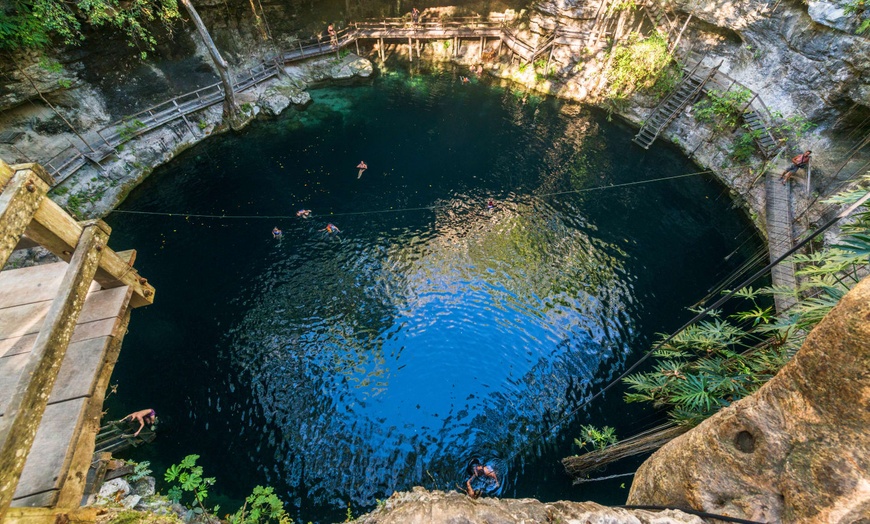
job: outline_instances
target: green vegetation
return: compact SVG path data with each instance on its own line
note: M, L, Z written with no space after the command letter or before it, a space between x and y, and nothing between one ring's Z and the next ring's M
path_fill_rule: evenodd
M858 24L855 33L858 34L862 34L870 30L870 5L868 5L868 0L851 0L844 6L844 11L845 13L853 16Z
M187 455L179 464L173 465L165 472L164 478L171 486L167 494L170 499L175 502L180 502L186 493L192 494L195 506L188 513L184 521L189 522L198 515L205 515L209 513L217 514L220 508L216 506L210 510L206 508L205 501L209 495L209 487L214 485L216 479L212 477L204 477L203 468L195 464L200 455ZM251 495L247 497L243 506L232 515L227 515L227 523L232 524L266 524L270 523L285 524L293 524L293 520L284 509L284 504L274 492L272 487L256 486Z
M593 450L601 450L612 444L616 443L617 439L614 428L609 426L605 426L601 428L591 425L582 425L579 439L574 439L574 443L581 448L590 448Z
M624 379L631 391L624 396L627 402L649 402L669 410L669 417L678 424L695 425L725 406L753 392L770 378L794 355L812 329L860 279L856 271L870 263L870 210L865 206L855 217L854 223L841 226L845 237L841 244L807 255L795 255L800 284L796 289L773 286L760 289L744 288L735 295L744 300L743 311L725 318L719 313L686 329L654 352L657 362L652 371L634 374ZM794 297L799 302L785 315L775 317L770 299L777 295ZM867 193L865 189L842 193L826 203L851 204ZM870 176L866 176L863 184L870 185Z
M757 150L756 140L762 136L764 130L752 130L745 126L744 129L737 137L734 142L730 155L733 160L742 163L748 161Z
M167 25L180 18L176 0L70 0L62 2L55 0L8 0L0 10L0 49L7 50L45 48L55 36L66 44L79 44L84 38L82 28L83 22L95 27L112 27L124 32L128 38L130 46L137 46L145 50L152 50L157 41L145 26L151 22L159 22Z
M277 495L274 494L274 489L271 487L256 486L251 494L246 500L244 505L234 514L228 517L229 524L264 524L270 522L276 522L279 524L292 524L293 520L289 516L284 509L284 504Z
M202 514L208 512L204 503L209 494L207 489L215 483L215 477L203 477L203 467L195 465L200 455L188 455L178 464L173 465L165 472L164 480L172 485L167 494L169 498L175 502L181 502L185 492L191 493L197 506L190 511L195 514ZM216 506L212 511L217 512L220 508Z
M737 126L742 116L743 109L753 96L750 90L743 88L725 91L715 90L709 91L707 97L695 104L694 109L695 119L701 122L712 123L715 131L723 131Z
M150 468L150 461L145 461L138 463L134 463L134 469L133 473L127 476L127 480L131 482L135 482L151 474L153 472Z
M125 123L118 129L118 133L119 137L122 141L127 141L131 139L137 132L141 128L145 127L145 124L137 119L132 120L128 120L123 122Z
M663 95L668 92L680 81L680 69L668 51L668 42L664 36L656 32L645 38L635 34L622 43L615 45L611 51L611 64L607 74L609 85L608 98L613 101L625 100L636 91L652 91L659 95Z
M242 103L240 107L241 111L245 113L249 113L251 112L253 108L252 104L248 103Z

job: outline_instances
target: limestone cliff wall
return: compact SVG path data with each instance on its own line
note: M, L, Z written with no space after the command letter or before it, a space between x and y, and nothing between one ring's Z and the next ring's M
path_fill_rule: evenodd
M870 278L866 278L849 292L811 333L795 357L769 382L752 395L719 412L688 433L665 445L641 466L630 491L629 504L675 505L763 522L804 523L845 523L865 522L870 512L870 381Z

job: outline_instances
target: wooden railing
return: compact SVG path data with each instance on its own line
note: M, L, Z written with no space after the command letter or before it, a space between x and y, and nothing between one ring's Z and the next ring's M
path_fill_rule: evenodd
M41 245L69 264L13 390L0 422L0 521L8 510L39 427L73 332L93 280L105 288L128 286L132 292L129 305L136 307L151 304L154 299L154 288L132 268L132 254L125 257L109 248L107 244L111 229L101 220L79 223L46 195L53 181L48 173L38 164L23 164L11 166L0 160L0 267L4 266L11 253L22 240ZM90 459L87 455L82 470L75 474L84 478ZM77 506L81 498L80 492L75 502Z
M465 30L473 31L495 32L513 52L527 62L531 62L558 43L585 38L589 31L564 28L557 28L535 47L516 35L507 25L514 18L469 16L439 19L425 19L415 23L406 18L386 18L355 22L337 32L334 37L318 37L301 40L279 54L280 60L274 60L285 64L295 61L339 52L343 48L361 38L372 38L373 32L400 31L405 39L409 31L418 34L462 31L458 34L461 38ZM96 131L96 137L82 148L73 144L43 163L59 184L89 161L97 164L117 151L117 147L147 132L181 118L193 134L195 128L186 116L222 101L224 97L224 86L218 82L178 96L112 123ZM234 91L241 91L279 74L279 64L267 61L252 68L234 82ZM378 34L377 38L387 38L391 35Z

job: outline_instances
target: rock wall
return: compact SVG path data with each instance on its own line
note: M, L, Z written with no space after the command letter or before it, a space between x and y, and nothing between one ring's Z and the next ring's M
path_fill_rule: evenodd
M543 503L533 499L474 499L457 492L428 491L422 488L415 488L410 492L397 492L384 502L383 506L353 522L355 524L423 524L446 523L527 524L578 523L589 524L704 524L702 519L676 510L652 511L611 508L588 502L565 502Z
M763 522L851 524L865 521L870 515L870 384L870 278L866 278L850 291L813 331L791 362L754 394L722 410L688 433L668 443L643 464L637 473L629 495L629 504L675 505Z

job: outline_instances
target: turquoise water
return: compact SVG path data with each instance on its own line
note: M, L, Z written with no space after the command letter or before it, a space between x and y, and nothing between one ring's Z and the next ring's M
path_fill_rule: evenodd
M310 107L204 142L158 170L128 197L121 209L174 215L110 215L114 249L138 248L137 267L157 288L155 305L136 311L113 379L120 387L107 403L112 415L152 406L163 421L159 440L132 455L151 462L158 473L190 452L201 455L206 474L218 477L211 501L231 509L257 484L273 484L295 518L323 522L344 520L348 502L356 516L393 492L417 485L448 490L463 482L466 462L476 455L494 466L502 480L497 495L624 503L630 478L572 488L558 460L577 451L573 443L581 424L612 425L622 437L655 425L660 418L645 407L623 404L619 387L580 410L579 405L644 352L655 333L675 328L690 315L685 309L762 246L748 221L733 208L723 187L705 176L639 183L701 170L676 152L658 144L646 152L631 144L632 130L587 107L528 94L480 79L464 86L451 66L408 71L402 63L363 86L315 89ZM612 466L602 475L632 471L636 462ZM221 219L186 214L282 217ZM358 179L355 167L362 159L370 168ZM302 207L314 211L307 221L294 215ZM284 230L281 241L271 238L273 225ZM333 222L341 233L319 231Z

